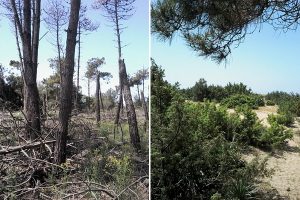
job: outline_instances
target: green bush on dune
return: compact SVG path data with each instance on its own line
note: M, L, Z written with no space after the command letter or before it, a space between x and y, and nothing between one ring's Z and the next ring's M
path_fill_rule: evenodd
M234 108L246 105L252 108L252 109L256 109L260 106L264 106L264 100L262 96L260 95L253 95L235 94L237 95L233 95L221 101L221 105L227 106L229 108Z
M269 123L270 124L271 124L275 122L281 125L288 126L292 125L294 121L294 115L292 113L288 112L287 113L275 115L274 114L270 114L267 119Z
M276 121L272 122L270 127L264 130L259 138L260 144L260 145L264 146L279 147L288 139L291 139L293 135L290 129L285 129L284 126L280 125Z
M242 95L246 100L246 104L237 104L239 105L235 113L229 114L226 106L218 106L214 103L207 101L200 103L188 101L184 98L179 89L178 85L172 85L163 79L164 73L162 69L156 65L153 60L152 66L151 81L151 114L152 118L151 129L151 152L152 180L152 199L249 199L257 197L256 182L258 177L265 175L264 162L260 162L256 161L249 164L244 161L241 156L242 154L241 149L250 145L261 147L277 147L284 143L291 135L284 127L275 122L268 128L263 126L253 111L251 106L247 106L249 101L255 105L261 105L261 97L250 98L246 95Z

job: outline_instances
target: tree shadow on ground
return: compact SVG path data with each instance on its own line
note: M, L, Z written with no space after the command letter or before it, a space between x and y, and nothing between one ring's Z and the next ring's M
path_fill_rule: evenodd
M265 200L292 200L287 196L281 196L278 191L274 188L267 188L269 189L263 188L265 189L260 189L258 192L258 199Z

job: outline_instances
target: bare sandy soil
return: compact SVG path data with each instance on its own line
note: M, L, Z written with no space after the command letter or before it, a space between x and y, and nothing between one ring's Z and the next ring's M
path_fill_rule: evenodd
M267 121L268 115L271 114L277 114L278 107L276 106L263 106L265 107L260 107L256 110L253 111L257 114L257 118L258 116L259 120L261 120L263 125L269 126L269 125Z
M277 195L270 197L270 199L279 199L300 200L300 134L300 125L298 118L292 128L294 133L293 139L289 140L285 148L276 152L271 154L255 148L253 150L251 153L245 156L245 160L250 160L257 156L261 157L262 159L267 158L267 168L273 170L273 174L269 177L262 180L261 186L262 190L272 189ZM266 118L267 118L268 114L275 114L277 111L277 107L273 106L265 106L267 107L262 107L255 111L263 124L268 125Z

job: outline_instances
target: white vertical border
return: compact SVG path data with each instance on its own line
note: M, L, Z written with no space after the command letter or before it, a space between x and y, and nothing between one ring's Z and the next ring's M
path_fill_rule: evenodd
M149 54L148 65L149 75L149 79L148 84L149 82L148 88L149 86L148 93L148 97L149 101L148 108L149 121L148 124L149 136L148 138L149 142L148 146L149 156L149 187L149 197L148 195L149 200L151 199L151 0L149 0L148 8L149 10L148 18L149 22L149 34L148 41L149 51L148 49Z

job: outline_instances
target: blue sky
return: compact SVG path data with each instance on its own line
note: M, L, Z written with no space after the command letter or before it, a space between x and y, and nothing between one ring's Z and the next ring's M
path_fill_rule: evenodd
M82 41L80 80L82 88L84 94L87 94L87 80L83 77L86 69L86 63L88 59L95 57L105 57L106 61L106 65L103 66L102 70L112 72L113 78L108 85L103 80L102 85L103 92L109 88L114 88L118 83L118 57L114 32L109 22L103 17L104 13L102 10L95 10L89 9L88 14L89 18L91 18L93 22L100 24L99 29L95 32L83 36ZM123 24L128 28L123 31L121 38L124 45L128 45L122 49L126 65L128 74L133 74L138 70L143 68L143 66L148 69L149 63L149 2L145 0L137 0L134 5L136 9L134 15L127 21ZM0 18L0 63L5 66L8 66L10 60L18 60L18 55L16 49L16 44L13 32L9 22L1 15ZM41 40L39 52L38 81L50 76L53 72L49 66L48 59L56 56L56 48L49 43L51 39L50 35L48 35ZM42 21L40 35L42 35L47 31L43 22ZM86 0L81 2L84 2L89 7L94 0ZM94 82L91 86L91 94L94 94L95 88ZM63 44L65 44L65 40L63 40ZM0 13L3 13L1 9ZM76 74L74 76L75 79Z
M168 42L163 43L155 38L155 35L152 36L152 44L151 55L155 60L157 64L162 66L165 70L166 78L171 83L179 82L182 88L193 86L200 78L205 78L209 84L225 85L229 82L242 82L249 86L254 91L258 93L265 94L272 91L277 90L300 93L300 50L299 46L300 42L300 29L297 31L290 31L286 33L279 31L275 31L269 24L264 24L259 31L257 29L252 35L247 35L245 41L232 51L232 53L229 57L227 63L218 64L208 58L198 57L196 52L192 51L185 43L179 35L174 38L171 44Z

